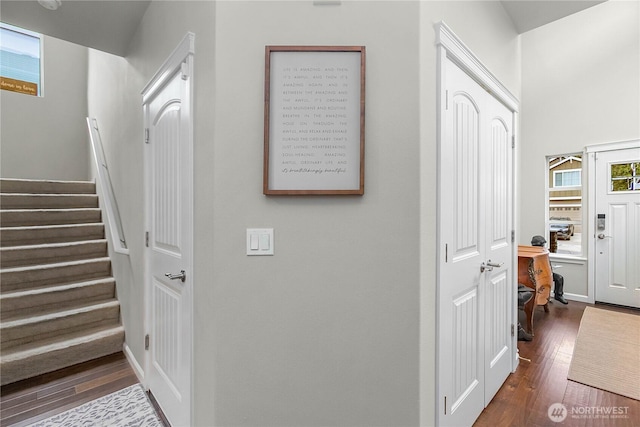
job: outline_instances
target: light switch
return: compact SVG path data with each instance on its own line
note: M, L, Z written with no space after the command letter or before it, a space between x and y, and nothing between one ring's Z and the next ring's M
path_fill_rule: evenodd
M251 229L247 229L247 255L274 255L274 235L273 228L260 228L262 229L253 228Z
M259 237L260 241L259 242L259 248L262 250L270 250L270 235L267 233L261 233Z
M256 234L252 233L251 235L250 233L250 250L254 251L259 249L259 236Z

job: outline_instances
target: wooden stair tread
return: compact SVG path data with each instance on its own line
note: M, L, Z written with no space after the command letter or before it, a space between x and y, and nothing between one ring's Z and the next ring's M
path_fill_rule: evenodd
M32 244L74 241L100 239L104 238L104 222L92 223L56 224L7 227L0 227L0 233L3 237L0 241L2 247L6 247L23 246Z
M97 257L99 258L94 258L77 260L46 264L42 264L25 266L6 268L0 270L0 274L8 273L25 272L37 271L42 270L46 270L54 268L59 268L71 266L76 266L100 262L110 262L110 257Z
M60 208L24 209L4 209L0 210L0 223L4 227L47 225L68 224L93 223L101 221L102 213L100 208L96 207L79 207L75 208L59 207Z
M62 189L67 192L94 194L96 186L94 182L90 181L60 180L26 179L8 178L2 178L0 181L0 192L5 193L24 192L25 189L30 189L30 191L34 191L50 193L56 193L61 191Z
M32 230L55 229L60 229L79 228L95 226L104 226L104 222L99 222L97 223L61 224L43 225L27 226L5 227L0 227L0 232L12 230Z
M23 359L34 355L47 353L48 352L80 345L84 343L98 340L105 337L121 334L125 334L123 325L110 325L81 331L77 331L69 334L59 336L46 340L37 341L14 347L0 350L2 357L0 364L8 363L19 359Z
M65 310L115 298L115 279L111 276L98 279L74 282L5 292L0 295L0 317L3 322L24 317L26 313L34 316L44 314L54 310Z
M105 308L112 308L119 307L119 302L114 297L113 299L99 302L97 303L91 303L64 310L52 310L48 312L37 314L39 315L6 320L0 323L0 329L5 329L18 327L26 325L55 320L56 319L63 318L83 313L87 313Z
M44 243L29 245L16 246L4 247L0 248L0 253L8 252L13 251L28 250L37 249L48 249L72 247L94 244L99 243L107 243L107 239L90 239L92 240L72 241L66 242Z
M19 297L20 296L31 296L40 294L66 290L76 288L107 282L115 282L114 277L106 277L104 278L68 283L27 289L4 292L0 295L0 300Z
M93 239L91 240L84 240L61 242L47 243L33 242L36 244L19 246L8 246L0 248L0 269L15 268L17 267L41 264L49 264L102 257L108 255L107 239Z

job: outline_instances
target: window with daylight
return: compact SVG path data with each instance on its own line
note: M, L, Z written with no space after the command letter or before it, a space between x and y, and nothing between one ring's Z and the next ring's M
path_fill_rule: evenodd
M553 188L566 187L575 187L581 185L581 169L572 169L574 170L569 170L553 171Z
M547 240L549 252L571 256L582 256L583 252L582 237L583 212L582 205L582 153L547 157L548 176L547 199L548 206L547 227L548 233Z
M41 83L42 79L41 66L41 38L39 34L6 24L0 22L0 89L37 96L41 96Z
M610 188L611 192L640 191L640 162L635 162L631 163L610 164Z

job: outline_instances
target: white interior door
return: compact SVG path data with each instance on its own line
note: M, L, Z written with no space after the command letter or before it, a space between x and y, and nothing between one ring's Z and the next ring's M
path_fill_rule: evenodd
M193 286L192 262L193 196L191 119L189 63L187 59L186 66L178 67L165 81L145 96L145 117L148 133L146 148L147 190L148 255L147 286L149 330L150 340L149 344L147 385L173 427L191 425L192 300Z
M513 114L449 59L445 59L446 89L446 111L440 151L440 243L442 256L439 263L438 364L439 397L441 401L439 425L471 425L489 402L511 371L513 341L511 328L514 305L512 276L513 260L512 226L513 208L513 156L512 152Z
M514 245L512 239L513 219L513 113L487 92L485 98L486 117L489 121L487 142L480 147L484 151L482 175L484 184L480 191L480 197L486 200L485 208L487 215L484 225L486 229L485 246L487 262L499 265L485 272L485 296L483 303L485 322L484 340L485 350L484 368L485 372L485 393L484 406L488 405L511 371L513 340L511 332L512 318L514 310L514 267L513 261Z
M595 201L597 220L594 234L595 256L595 297L596 301L640 308L640 147L619 150L596 152L596 158ZM628 171L633 176L626 178Z

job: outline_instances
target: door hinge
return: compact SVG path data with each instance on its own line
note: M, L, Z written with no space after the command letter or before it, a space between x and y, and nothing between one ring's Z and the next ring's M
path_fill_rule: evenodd
M446 403L447 401L447 396L444 396L444 415L448 414L447 413L447 407Z
M149 128L145 128L145 143L148 144L149 144L150 140L149 132Z
M515 135L512 135L512 148L515 148Z
M511 335L512 337L515 336L515 325L513 324L511 324Z
M181 64L181 76L182 80L187 80L189 77L189 65L186 61Z
M511 243L514 243L515 241L515 230L512 230L511 233Z
M448 262L448 244L445 244L445 263Z
M149 247L149 233L147 230L145 233L145 246L148 247Z
M150 338L149 334L146 334L145 336L145 340L144 344L145 346L145 350L148 350L149 348L150 342Z
M446 90L445 93L445 110L448 110L448 90Z

